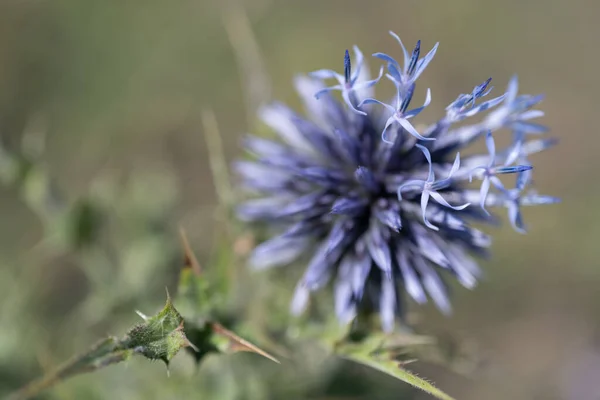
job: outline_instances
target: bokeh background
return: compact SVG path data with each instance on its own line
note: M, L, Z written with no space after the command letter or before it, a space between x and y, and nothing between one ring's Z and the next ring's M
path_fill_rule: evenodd
M209 163L215 147L205 136L217 121L226 161L238 156L240 135L256 126L253 110L263 99L276 98L298 106L291 82L294 74L322 68L341 68L343 51L356 43L367 54L375 51L400 52L386 31L393 29L409 44L420 38L427 49L440 40L437 56L419 82L433 91L433 103L419 121L432 121L450 101L491 75L499 92L515 72L525 93L546 93L544 121L561 145L535 156L537 186L542 192L563 197L563 204L525 210L529 235L519 235L505 225L494 233L493 259L482 262L486 278L473 292L457 287L454 293L455 314L447 319L430 306L419 309L418 320L422 329L453 348L450 364L419 362L410 367L459 399L600 399L600 213L594 208L600 199L597 117L600 61L597 44L600 3L589 0L422 1L294 0L211 1L207 0L147 1L1 0L0 5L0 134L4 151L19 162L1 162L0 205L0 397L107 334L121 334L138 319L133 310L153 313L164 302L164 286L173 287L180 262L176 228L183 223L202 264L211 269L225 268L214 261L224 223L219 211L216 187L226 184L222 176L214 180ZM428 396L378 373L307 352L280 366L251 354L209 358L197 369L185 354L175 359L168 378L163 365L139 359L68 381L39 398L50 399L424 399ZM285 310L292 282L272 291L262 278L240 272L242 292L251 298L260 295ZM268 324L270 316L247 315Z

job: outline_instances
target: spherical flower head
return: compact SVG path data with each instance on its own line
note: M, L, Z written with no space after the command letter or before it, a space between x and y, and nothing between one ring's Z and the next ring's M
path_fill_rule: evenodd
M397 92L388 104L374 99L372 90L383 74L371 81L361 51L354 45L356 71L352 71L349 53L345 52L343 73L325 69L296 79L296 87L306 106L308 118L277 102L262 109L259 116L279 136L279 140L269 140L253 136L245 137L244 146L254 159L235 163L242 185L252 196L236 209L241 220L266 224L274 232L271 238L257 246L250 257L251 266L260 269L297 263L310 254L303 277L297 285L291 308L295 314L304 311L311 293L332 283L336 316L343 324L352 321L359 311L378 313L384 331L392 331L403 314L405 293L419 304L431 299L443 313L450 313L451 307L445 280L453 277L465 287L473 288L481 275L474 256L486 255L492 240L488 235L470 225L474 221L493 224L497 221L487 208L506 208L512 225L518 232L525 232L520 206L555 203L558 199L525 192L531 184L532 166L527 157L551 146L555 142L544 139L527 140L529 136L541 134L544 130L529 120L543 115L540 111L530 109L542 98L517 95L517 78L511 80L505 95L482 101L491 91L489 78L448 105L445 114L436 122L419 131L414 121L432 99L428 89L423 107L408 108L416 92L416 81L433 58L438 44L420 60L420 41L410 56L398 36L391 34L402 46L405 61L403 67L388 54L376 53L375 58L386 61L387 77ZM489 153L460 158L459 150L484 137ZM513 130L513 144L501 151L496 151L494 135ZM515 189L507 189L498 176L516 175ZM336 79L339 85L327 87L323 80ZM332 91L341 91L342 102L336 100ZM481 188L474 188L472 181L481 181ZM477 115L481 121L468 124Z

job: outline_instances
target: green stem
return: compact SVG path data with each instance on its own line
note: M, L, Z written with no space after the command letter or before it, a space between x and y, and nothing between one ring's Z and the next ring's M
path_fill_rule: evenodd
M24 400L32 398L47 389L73 376L84 373L95 371L104 367L124 361L128 359L132 352L132 350L126 348L126 340L120 340L115 337L109 337L100 341L94 345L86 352L67 361L54 370L35 380L8 396L8 400Z

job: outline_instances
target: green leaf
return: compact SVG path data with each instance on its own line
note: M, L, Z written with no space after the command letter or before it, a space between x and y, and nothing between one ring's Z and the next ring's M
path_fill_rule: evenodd
M421 345L430 345L434 342L430 337L411 334L397 334L393 335L371 334L358 341L352 340L350 336L336 344L334 353L343 358L367 366L396 378L417 388L441 400L455 400L425 379L404 368L405 365L416 360L400 360L399 356L407 354L409 350Z
M387 374L413 386L424 391L429 394L441 400L454 400L454 398L448 395L436 387L431 383L425 379L418 376L414 373L405 369L401 363L390 358L386 359L381 359L372 355L366 354L356 353L354 354L344 355L343 358L368 366L374 369Z

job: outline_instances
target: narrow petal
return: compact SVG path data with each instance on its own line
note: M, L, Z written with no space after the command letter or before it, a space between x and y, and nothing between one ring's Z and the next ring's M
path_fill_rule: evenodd
M434 263L445 268L450 268L450 263L442 250L440 241L436 240L439 236L432 235L423 227L415 224L414 228L414 235L420 254Z
M457 152L453 165L448 175L448 179L450 178L459 170L460 166L460 153Z
M358 47L359 46L353 45L353 49L355 56L355 66L356 66L355 70L352 75L351 80L352 86L356 82L361 72L361 70L363 66L364 58L363 54Z
M527 194L520 199L520 204L524 206L539 205L556 204L561 202L561 199L556 197L544 195L534 194Z
M292 198L289 196L274 196L272 197L266 197L248 200L239 205L236 209L236 212L239 218L243 221L249 222L264 219L268 220L278 218L278 213L280 209L290 202Z
M407 119L400 117L396 114L393 115L394 119L410 134L416 138L420 140L426 141L430 141L437 140L434 138L429 138L421 136L418 132Z
M358 104L358 107L362 107L363 105L370 104L378 104L383 106L388 110L393 113L397 112L396 111L395 108L388 104L382 102L373 98L367 98L369 99L365 99Z
M360 82L354 85L353 86L353 90L357 91L360 90L371 87L378 83L383 75L383 67L381 67L380 70L378 77L376 79Z
M527 120L542 117L546 114L543 111L539 110L529 110L520 114L519 118L522 120Z
M540 134L548 132L548 127L544 126L544 125L527 122L516 121L511 124L511 128L516 130L520 130L527 133L534 134Z
M390 116L387 120L381 135L382 141L389 144L394 144L394 141L388 140L385 135L385 133L391 124L392 125L395 120L394 116Z
M404 58L404 65L406 69L410 59L410 56L403 43L398 35L392 31L389 31L390 35L400 44L403 54Z
M490 180L488 176L486 176L483 180L481 185L480 192L480 206L483 211L487 214L489 215L489 212L486 210L485 205L490 186Z
M348 127L348 118L346 110L341 105L331 94L331 89L323 93L322 91L325 87L322 81L310 78L302 75L294 76L294 87L301 97L308 114L314 117L314 122L326 132L330 132L334 128L342 129ZM319 92L322 92L316 99L315 94ZM341 86L340 88L336 90L341 90Z
M475 172L480 170L484 172L487 171L488 168L484 166L480 166L473 168L469 173L469 182L472 182L473 177Z
M462 114L465 117L470 117L494 107L502 102L505 98L505 96L503 95L480 104L474 107Z
M366 112L358 110L352 103L351 93L347 90L342 90L342 97L346 105L354 112L358 114L366 116Z
M383 60L390 64L394 65L396 68L400 69L399 66L399 65L395 59L387 54L378 52L379 53L376 53L372 54L372 56Z
M495 161L496 154L495 143L494 139L492 135L492 131L490 130L489 130L486 135L486 144L488 151L489 156L490 154L490 159L489 166L491 167L494 165Z
M361 197L340 197L334 202L332 206L331 213L336 214L342 214L346 215L353 216L360 214L364 210L367 205L367 200Z
M322 205L320 201L324 194L323 190L318 190L299 197L292 201L283 207L281 207L275 212L281 217L287 217L296 215L304 213L308 211L314 210L320 205Z
M401 230L402 226L399 210L391 209L375 209L374 213L376 218L383 224L387 226L394 231L398 232Z
M348 161L355 164L359 164L360 158L360 144L357 139L349 135L346 130L340 129L335 129L334 132L338 139L341 145L340 147L343 149L343 153L347 156Z
M436 305L443 313L447 315L451 313L451 307L447 290L445 285L435 270L424 260L418 256L414 256L413 261L421 276L421 280L424 286Z
M367 238L366 242L368 251L375 264L381 269L383 273L387 275L391 274L391 258L389 246L381 231L381 227L377 224L371 224L371 225L367 234Z
M524 170L526 171L519 172L517 176L516 187L517 191L522 191L529 182L530 182L532 173L531 174L531 170Z
M439 43L436 43L430 52L422 59L418 62L415 72L412 78L414 80L418 79L419 77L423 72L434 57L436 53Z
M537 153L547 149L557 144L559 139L553 138L548 139L543 139L533 140L526 143L522 145L522 151L525 155L529 155Z
M431 229L432 229L438 232L439 228L431 224L427 219L426 215L426 211L430 195L430 191L424 190L421 196L421 205L422 217L425 225Z
M505 96L506 96L506 103L510 104L511 103L515 100L517 95L518 89L518 78L515 74L509 82Z
M333 85L335 86L327 87L318 91L314 94L314 96L317 100L321 98L322 95L329 93L332 91L336 91L337 90L342 91L344 90L344 86L342 85Z
M355 171L355 177L358 182L363 186L370 191L374 192L378 192L380 190L380 186L378 182L372 172L366 167L360 166Z
M373 261L368 252L364 237L358 241L355 247L356 249L356 260L352 272L352 289L354 294L358 299L362 298L364 288L372 266Z
M326 79L336 79L341 85L344 81L344 76L332 70L328 69L322 69L320 70L314 71L309 73L308 76L312 78L325 80Z
M307 237L297 238L286 238L278 236L257 246L253 251L249 259L249 263L251 267L257 270L261 270L288 264L294 261L302 255L309 247L310 241Z
M424 103L423 106L417 108L412 110L405 113L404 114L405 118L409 119L417 115L427 107L431 102L431 90L427 88L426 98Z
M392 278L383 277L381 284L381 292L379 302L380 317L383 331L386 332L392 332L394 329L396 313L397 295L396 296L395 284Z
M300 283L296 288L294 293L290 307L290 313L295 316L302 314L305 310L308 304L309 300L310 291Z
M464 209L470 205L470 203L468 203L458 206L453 206L448 203L439 193L431 191L431 197L435 199L438 203L446 207L450 208L454 210L459 211Z
M432 166L431 157L429 150L425 147L421 145L417 144L415 146L421 150L421 151L424 155L427 161L429 168L428 177L427 182L432 183L435 179L435 177Z
M398 199L401 201L402 199L401 192L406 188L412 187L413 188L417 188L420 190L418 191L423 191L426 182L422 180L409 180L400 185L397 190Z
M306 140L299 130L295 123L296 115L286 106L277 103L272 105L263 107L258 112L262 121L275 131L285 142L298 149L306 152L310 154L314 154L314 150Z
M524 226L520 209L519 205L516 201L508 203L508 212L509 220L513 228L518 232L524 234L526 233Z
M396 259L401 272L405 288L407 292L417 303L422 304L427 303L427 298L419 277L410 263L408 259L407 251L399 248L396 254Z

